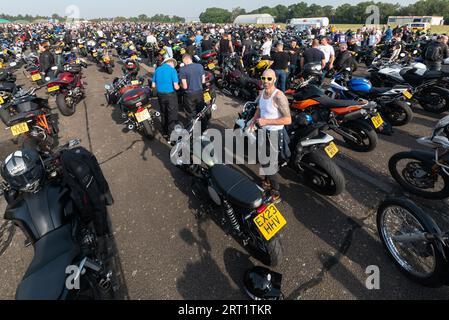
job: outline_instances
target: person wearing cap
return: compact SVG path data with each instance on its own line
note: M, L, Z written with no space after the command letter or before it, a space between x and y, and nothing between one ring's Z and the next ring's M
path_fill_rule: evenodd
M163 61L161 66L157 68L154 74L153 79L152 87L156 88L162 119L162 135L168 140L171 133L173 131L178 120L178 99L176 91L180 89L178 75L176 71L177 61L172 58L168 58Z
M202 109L204 105L203 84L205 84L205 73L204 69L202 65L197 63L193 63L192 57L188 54L184 54L182 59L185 66L180 69L180 77L183 89L184 89L184 105L185 111L188 117L188 121L194 118Z

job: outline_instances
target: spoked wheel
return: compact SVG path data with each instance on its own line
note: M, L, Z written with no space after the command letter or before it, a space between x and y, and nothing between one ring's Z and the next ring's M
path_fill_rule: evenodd
M378 233L390 256L401 271L412 280L427 286L441 286L448 275L449 267L438 244L435 240L426 240L424 235L429 233L440 234L441 232L437 225L418 207L412 201L401 199L394 199L385 201L378 210L377 221Z
M349 146L353 150L361 152L369 152L375 149L378 143L378 137L376 131L367 123L363 121L350 121L342 125L342 128L356 139L356 141L351 140L345 137L343 137L345 141Z
M427 164L428 162L433 163L433 154L429 153L416 152L406 152L397 154L392 157L389 162L389 169L392 176L403 188L412 193L425 198L432 199L436 199L440 200L449 197L449 176L439 167L432 168L432 166Z
M248 226L250 241L247 247L250 254L263 263L268 266L275 267L281 262L283 255L283 250L280 237L277 235L268 241L262 237L262 236L251 219L248 222Z

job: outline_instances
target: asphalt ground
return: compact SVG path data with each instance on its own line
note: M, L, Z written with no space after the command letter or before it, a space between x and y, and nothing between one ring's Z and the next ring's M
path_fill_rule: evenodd
M208 216L200 217L201 203L191 194L191 178L173 166L169 158L170 148L159 135L152 141L145 140L138 133L126 131L117 108L107 105L104 96L104 85L120 74L120 66L116 65L113 76L99 72L94 64L84 71L87 92L86 99L79 104L75 115L67 118L60 115L61 143L73 138L81 138L82 144L96 155L110 184L116 202L108 212L114 232L114 241L109 245L115 254L112 261L116 299L203 299L207 300L236 299L247 299L242 287L245 270L261 263L249 256L246 250ZM379 147L371 153L359 153L348 149L342 141L336 139L341 151L336 160L343 168L347 182L347 190L338 197L323 197L302 185L294 173L282 171L281 191L284 200L278 207L288 222L281 234L285 256L279 267L274 270L283 274L282 291L287 299L389 299L449 299L449 288L426 288L412 282L400 273L388 257L377 235L375 220L377 208L388 195L404 195L402 191L389 175L387 163L392 155L402 150L421 149L415 139L430 134L433 126L441 116L431 115L415 106L415 119L407 126L395 129L394 136L380 135ZM0 299L14 299L15 291L32 258L32 247L25 247L22 232L0 217ZM212 126L218 128L233 128L233 122L243 105L242 101L219 95L218 107L213 116ZM448 201L429 201L410 196L442 225L449 224ZM17 148L8 131L0 129L0 155L2 159ZM380 290L366 289L367 266L378 265L380 272ZM257 166L239 166L238 169L257 180ZM18 71L19 82L29 88L31 82ZM0 207L3 212L6 203L0 199ZM50 98L51 105L56 108L54 98ZM38 95L47 96L42 89Z

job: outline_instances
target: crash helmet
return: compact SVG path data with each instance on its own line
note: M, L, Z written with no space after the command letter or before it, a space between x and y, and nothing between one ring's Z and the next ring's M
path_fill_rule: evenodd
M9 155L1 166L1 175L5 181L9 184L12 189L20 191L32 193L38 190L45 175L45 169L41 158L36 150L24 148Z
M262 267L255 267L252 269L247 271L244 278L244 288L249 297L254 300L280 300L282 297L281 289L282 275L274 272L266 268Z

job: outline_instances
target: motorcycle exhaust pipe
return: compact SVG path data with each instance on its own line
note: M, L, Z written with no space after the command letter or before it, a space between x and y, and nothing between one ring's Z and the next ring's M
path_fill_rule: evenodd
M347 114L343 116L343 121L350 121L355 120L366 117L368 114L368 112L364 109L360 109L362 110L355 111Z

